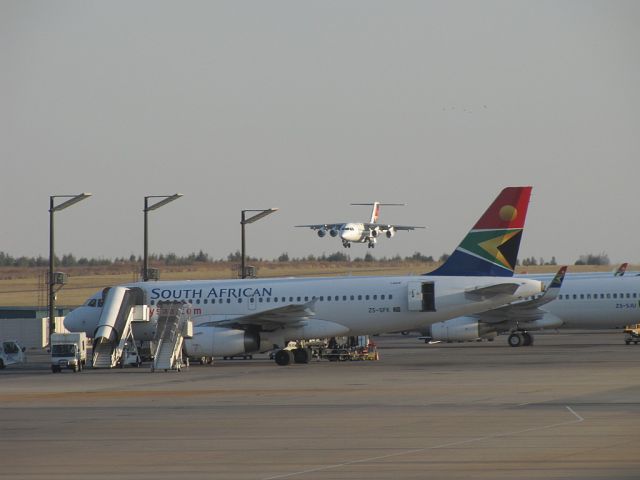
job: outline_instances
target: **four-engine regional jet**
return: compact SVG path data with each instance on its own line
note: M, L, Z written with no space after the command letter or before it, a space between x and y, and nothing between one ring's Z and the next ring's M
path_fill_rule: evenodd
M353 203L350 205L369 205L373 206L371 217L369 223L335 223L300 225L296 225L296 227L305 227L313 230L317 230L317 235L322 238L328 233L331 237L335 237L339 236L345 248L350 248L352 242L359 243L367 243L369 249L375 247L378 238L381 234L385 234L387 238L391 238L395 235L396 231L402 230L406 231L425 228L422 226L411 226L384 224L378 223L381 206L403 206L404 204L373 202L375 203Z
M531 187L510 187L503 190L443 266L431 275L410 276L346 277L192 281L135 282L121 286L133 293L129 296L154 309L150 322L133 323L134 337L137 341L152 339L157 328L157 306L160 301L177 301L190 303L193 307L194 335L184 343L189 356L198 357L227 356L279 349L275 355L277 364L307 363L311 357L308 349L300 348L293 351L281 349L290 341L348 335L362 335L411 329L457 317L477 314L541 292L541 281L512 277L531 193ZM101 318L104 292L100 291L66 316L65 327L71 331L84 331L92 337L98 325L104 325L107 319ZM472 257L474 267L472 271L457 264ZM119 333L113 328L100 328L111 336Z

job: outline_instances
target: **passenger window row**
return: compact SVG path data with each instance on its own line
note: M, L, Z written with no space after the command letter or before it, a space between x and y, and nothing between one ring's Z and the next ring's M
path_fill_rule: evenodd
M389 300L393 299L393 294L376 294L368 295L346 295L322 296L272 297L246 297L250 303L281 303L308 302L314 300L330 302L348 301L377 300ZM200 304L214 304L233 303L230 297L225 299L203 299L205 300L196 299L191 303ZM244 298L237 298L234 303L243 303ZM151 300L150 304L155 305L157 301Z
M568 300L572 299L574 300L581 299L579 300L602 299L636 299L640 297L638 293L598 293L589 293L585 294L562 294L558 296L558 300Z

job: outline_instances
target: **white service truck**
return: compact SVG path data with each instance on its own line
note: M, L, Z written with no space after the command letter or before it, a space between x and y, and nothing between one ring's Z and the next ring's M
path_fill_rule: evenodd
M0 369L4 369L8 365L23 363L26 361L25 351L25 347L21 347L17 342L13 341L3 341L0 345Z
M74 332L72 333L55 333L51 335L51 343L50 347L51 353L51 369L53 373L61 372L63 368L67 368L77 372L82 371L86 365L87 351L87 338L85 332Z

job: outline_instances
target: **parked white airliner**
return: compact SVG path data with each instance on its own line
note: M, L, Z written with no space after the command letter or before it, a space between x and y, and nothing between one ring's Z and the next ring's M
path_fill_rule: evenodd
M284 347L288 341L347 335L360 335L414 329L419 326L465 315L480 313L541 292L542 282L512 276L531 191L531 187L511 187L503 190L457 249L474 258L474 270L462 273L459 266L460 256L455 253L438 271L422 276L306 278L194 281L136 282L123 285L153 309L162 301L177 301L190 303L195 326L193 338L185 340L185 348L190 356L203 357L224 356L271 350L275 347ZM67 315L64 326L71 331L85 331L89 336L93 335L102 311L103 292L98 292L83 305ZM293 362L305 363L309 362L309 351L301 348L293 351L280 350L275 354L276 363L283 365ZM134 324L134 338L138 341L152 339L158 322ZM152 320L158 313L152 310Z
M422 332L428 341L466 341L481 338L493 338L498 334L509 333L508 342L513 347L533 345L533 337L530 332L535 330L567 328L580 329L601 329L622 328L626 325L640 323L640 276L624 276L618 271L615 275L579 276L567 276L563 279L566 266L562 268L544 295L471 316L457 318L433 324Z

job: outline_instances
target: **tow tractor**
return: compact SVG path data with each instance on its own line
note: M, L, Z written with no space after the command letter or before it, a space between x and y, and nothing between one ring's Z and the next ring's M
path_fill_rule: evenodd
M625 338L624 337L625 344L629 345L632 342L637 345L640 341L640 324L631 325L627 326L624 330Z

